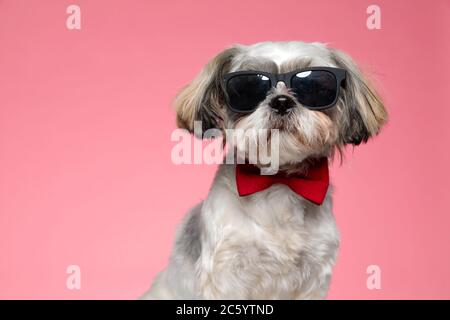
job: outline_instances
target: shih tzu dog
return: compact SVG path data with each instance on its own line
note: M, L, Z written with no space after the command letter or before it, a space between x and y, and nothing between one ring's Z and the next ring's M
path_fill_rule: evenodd
M214 128L224 131L228 129L278 129L278 172L273 175L261 175L261 164L221 164L207 198L188 213L178 229L173 251L168 267L157 276L151 288L143 297L147 299L321 299L326 297L339 245L339 235L332 212L332 194L328 178L328 161L336 152L340 153L346 145L358 145L377 134L387 119L387 113L379 96L352 59L344 53L320 43L288 42L264 42L248 46L236 45L223 51L208 63L195 80L182 90L175 101L178 126L193 132L195 121L201 121L203 131ZM239 148L239 142L227 141L231 149Z

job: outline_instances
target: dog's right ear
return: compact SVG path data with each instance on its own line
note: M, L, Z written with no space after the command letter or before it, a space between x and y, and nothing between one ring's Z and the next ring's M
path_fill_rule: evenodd
M330 49L331 55L337 66L347 71L347 76L342 96L344 103L343 116L341 120L341 136L344 144L349 144L358 145L363 142L367 142L369 138L377 134L386 122L388 117L387 111L380 97L375 88L362 72L353 60L345 53L336 49Z
M202 125L202 133L207 130L213 128L224 130L224 126L223 122L226 114L226 109L225 95L223 85L223 77L229 70L232 59L240 50L236 45L220 53L207 64L196 78L182 90L177 96L174 103L177 115L177 123L178 127L189 130L192 134L194 130L194 121L201 121Z

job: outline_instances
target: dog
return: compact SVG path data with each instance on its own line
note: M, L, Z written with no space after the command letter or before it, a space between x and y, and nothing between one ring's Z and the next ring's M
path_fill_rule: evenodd
M194 132L194 121L201 121L203 133L209 129L278 129L279 140L278 178L259 190L245 194L256 180L272 178L256 174L246 165L221 163L207 198L188 213L178 227L172 255L167 268L157 275L150 289L142 298L147 299L322 299L326 297L339 246L340 238L332 211L332 188L328 182L328 160L341 153L346 145L358 145L377 135L387 120L387 112L378 93L353 60L344 52L321 43L291 42L264 42L251 45L234 45L221 52L207 64L196 78L180 92L175 100L178 127ZM238 144L231 142L231 148L239 148ZM296 183L303 178L302 185Z

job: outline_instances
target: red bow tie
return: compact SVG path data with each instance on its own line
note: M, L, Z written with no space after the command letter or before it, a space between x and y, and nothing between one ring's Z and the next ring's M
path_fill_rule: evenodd
M260 170L254 166L246 164L236 165L236 177L237 189L240 196L246 196L264 190L277 183L286 185L290 187L290 189L306 199L318 205L322 204L329 186L329 175L327 158L323 158L309 168L306 174L300 175L287 176L282 173L278 173L275 175L260 175Z

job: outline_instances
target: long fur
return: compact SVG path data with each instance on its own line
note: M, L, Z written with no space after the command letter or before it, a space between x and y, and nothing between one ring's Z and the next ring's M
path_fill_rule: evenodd
M237 45L225 50L208 63L196 79L180 92L175 102L178 125L192 132L195 120L202 120L203 129L280 129L280 169L290 173L305 169L311 160L320 157L330 157L348 144L357 145L376 135L387 119L387 113L376 91L349 56L342 52L319 43L289 42L265 42L249 46ZM285 185L274 185L268 189L246 197L238 197L235 182L235 165L224 164L220 166L207 198L188 213L178 228L173 251L167 268L158 275L151 288L143 297L147 299L321 299L326 297L339 245L339 234L332 213L331 186L323 204L319 206L311 203L294 193ZM277 95L292 95L283 83L278 83L254 112L245 115L233 113L225 104L222 78L225 73L242 70L256 70L270 72L287 72L309 66L327 66L347 69L347 78L336 106L325 111L315 111L304 108L299 104L288 115L282 116L275 114L268 103ZM241 144L228 140L230 148L239 149Z

